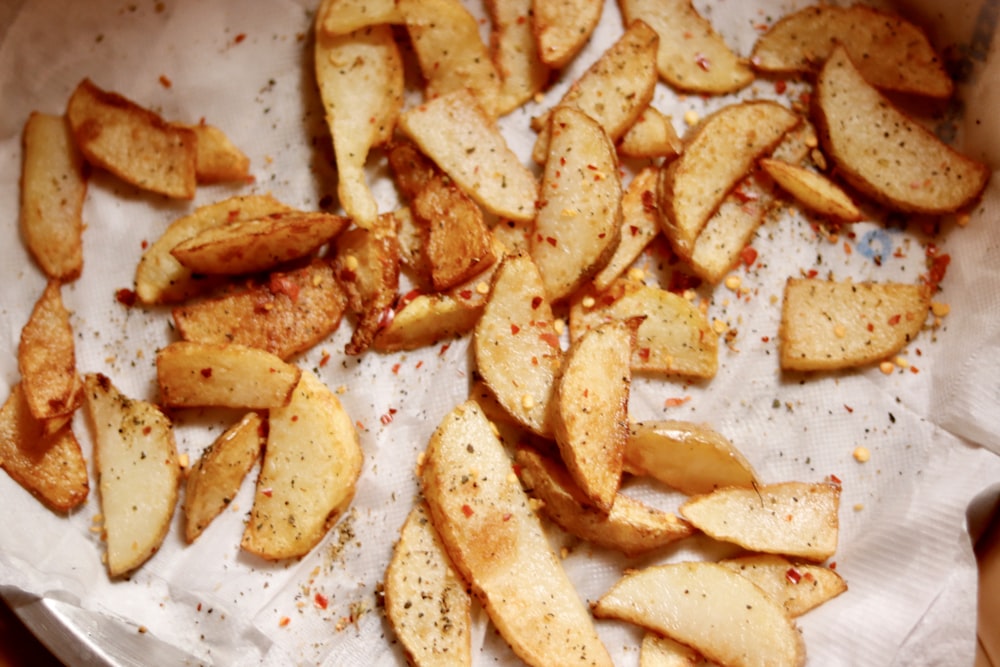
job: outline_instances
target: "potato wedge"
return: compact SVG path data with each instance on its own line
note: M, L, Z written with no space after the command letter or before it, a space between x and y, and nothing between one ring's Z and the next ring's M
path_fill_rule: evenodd
M398 7L398 0L332 0L324 5L325 10L317 13L317 21L320 29L324 34L332 36L348 34L360 29L380 24L400 24L405 21Z
M770 554L755 554L720 561L720 564L746 577L761 588L774 600L783 606L788 614L793 617L799 616L847 590L847 584L839 574L829 568L810 564L794 563L781 556Z
M395 309L391 320L375 334L371 348L381 352L392 352L429 346L448 338L462 335L473 330L485 306L485 300L476 300L449 293L439 294L418 294Z
M487 0L485 4L491 19L491 51L494 64L500 77L500 86L496 110L498 115L504 115L518 108L545 89L552 70L542 62L533 30L531 15L534 0Z
M718 488L731 487L751 488L758 483L757 474L745 457L729 440L709 426L676 420L659 420L633 423L630 427L625 449L624 469L631 474L654 478L688 495L707 493Z
M672 123L671 118L652 106L647 106L626 131L618 143L617 148L620 155L636 158L661 158L668 162L678 156L683 151L683 145Z
M790 194L804 207L819 214L844 222L856 222L862 218L862 214L848 194L831 180L819 173L781 160L766 158L762 158L759 162L762 169L784 190Z
M567 66L587 42L599 22L603 6L603 0L534 0L532 7L532 26L540 59L547 66L553 69L561 69Z
M431 521L425 503L419 501L407 517L394 548L384 579L385 613L411 665L471 665L471 598L464 581L454 569Z
M654 632L647 632L643 637L640 649L639 667L717 667L717 664L705 659L694 650L677 641L660 635Z
M232 501L246 476L259 459L264 442L265 421L257 412L250 412L229 428L207 447L187 475L183 506L185 539L189 543L193 543L207 527Z
M657 65L660 77L678 90L710 94L723 94L737 91L751 83L754 77L753 71L746 62L734 53L706 19L700 15L690 0L618 0L626 24L641 19L659 34Z
M184 126L193 131L196 136L196 178L198 183L209 184L232 182L243 182L250 179L250 159L228 137L222 130L217 127L202 122Z
M301 557L318 544L347 508L353 498L363 461L363 455L354 423L335 395L311 371L304 371L287 405L269 410L267 441L253 505L241 542L241 549L269 560Z
M25 243L38 265L49 278L64 281L76 280L81 273L83 264L82 247L83 220L82 211L87 185L87 176L82 155L76 145L65 117L32 112L24 126L22 137L23 156L22 161L20 227Z
M504 407L517 422L538 435L551 435L549 407L563 357L550 303L545 296L545 288L537 268L529 255L519 254L505 258L494 275L489 298L474 331L473 344L477 371Z
M518 446L515 459L519 476L528 494L541 501L540 512L567 532L593 544L619 551L628 556L634 556L690 536L694 531L687 523L673 514L656 509L622 494L617 494L609 512L604 512L593 507L562 464L528 446Z
M400 118L400 127L433 161L486 210L498 216L520 221L528 221L534 218L538 187L535 177L519 160L489 115L479 107L471 93L461 89L436 98L403 113Z
M939 140L934 134L902 112L865 80L842 46L834 50L818 76L814 101L814 114L826 153L838 168L838 173L853 186L890 208L903 211L930 214L947 213L963 207L980 195L991 173L987 166L961 154Z
M655 192L658 170L652 167L646 167L636 174L622 195L622 218L620 240L607 264L595 275L592 282L596 290L601 291L606 289L632 266L642 252L660 231Z
M512 462L476 402L467 401L446 416L432 435L419 474L432 521L455 567L469 583L499 632L520 658L530 665L611 665L611 659L597 635L591 617L552 550L537 516L531 510L528 499L512 470Z
M65 308L61 296L61 286L58 281L50 280L35 305L28 321L22 329L17 356L23 394L35 419L42 421L68 417L78 408L82 400L81 391L82 385L76 369L75 349L69 311Z
M611 257L620 239L622 218L622 187L613 144L598 123L582 112L571 107L557 107L550 119L553 130L541 185L542 199L535 220L535 229L530 238L530 253L541 274L549 301L556 302L568 296L604 266Z
M820 279L790 278L786 283L782 304L782 316L779 331L781 367L786 370L804 371L849 368L876 362L899 351L916 336L925 323L930 305L930 292L926 286L900 283L863 283L829 281Z
M830 557L836 550L838 538L838 517L840 486L828 483L785 482L748 488L728 487L691 498L680 507L680 514L696 527L715 539L733 543L752 551L778 554L818 562Z
M782 18L757 40L750 59L753 66L760 71L778 73L799 73L818 72L837 44L841 44L858 67L864 79L877 88L904 93L919 94L943 99L952 96L953 84L945 69L943 60L938 56L922 30L899 15L886 13L865 5L841 6L823 4L805 7Z
M213 406L254 409L277 408L288 404L302 373L300 369L263 350L235 344L214 344L180 341L169 344L157 353L157 377L162 405L175 408Z
M21 382L12 387L11 393L0 410L0 466L19 484L47 506L58 512L67 512L85 502L89 492L87 464L80 446L68 423L54 433L47 433L44 424L33 417L24 395Z
M95 456L107 549L107 565L110 576L117 577L136 569L158 551L168 531L177 501L182 474L170 421L155 405L123 396L105 375L88 373L84 378L87 409L94 429Z
M771 151L781 140L784 134L799 124L799 117L787 108L771 101L751 101L726 106L705 118L687 140L683 154L662 170L658 185L658 200L663 228L675 251L684 258L690 257L696 239L711 215L728 193L747 173L757 158Z
M696 650L705 657L720 664L745 666L762 665L797 667L805 664L805 650L801 635L782 607L751 582L721 565L705 562L682 562L651 567L628 573L593 606L595 617L625 620L674 639Z
M196 188L197 137L192 130L170 124L153 112L116 93L102 90L89 79L84 79L77 86L69 101L66 112L76 144L89 163L104 169L136 187L174 198L193 199Z

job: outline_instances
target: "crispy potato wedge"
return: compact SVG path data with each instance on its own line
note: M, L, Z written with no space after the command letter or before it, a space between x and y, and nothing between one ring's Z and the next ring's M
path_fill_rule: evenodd
M669 117L651 105L645 108L623 135L617 145L618 153L623 156L637 158L661 158L668 162L678 156L683 151L683 145Z
M411 665L471 665L471 598L465 582L454 569L446 551L430 519L425 502L418 502L411 511L402 527L385 574L384 589L386 615Z
M564 466L553 458L545 455L528 446L518 446L515 458L519 475L528 494L541 501L540 512L567 532L593 544L619 551L628 556L635 556L692 535L693 528L674 514L656 509L622 494L617 494L609 512L604 512L592 506Z
M199 184L209 184L229 182L242 182L250 179L250 159L229 138L219 127L201 123L183 126L193 131L196 136L196 179Z
M87 176L82 155L76 145L65 117L32 112L24 126L22 137L23 156L22 163L20 218L20 229L26 245L39 266L48 277L62 281L75 280L80 276L83 264L82 247L82 211L87 185Z
M755 554L723 560L719 563L746 577L761 588L774 600L783 606L788 614L793 617L799 616L847 590L847 584L839 574L829 568L810 564L794 563L781 556L770 554Z
M44 421L68 417L78 408L82 400L81 391L82 385L76 369L74 340L69 311L65 308L61 296L61 284L55 280L50 280L35 305L27 323L22 327L17 356L23 394L32 414L37 420Z
M930 305L930 291L923 285L897 283L855 283L791 277L786 283L782 304L782 316L779 331L781 367L786 370L804 371L849 368L876 362L899 351L916 336L925 323Z
M780 160L763 157L759 162L762 169L784 190L790 194L804 207L819 214L844 222L856 222L862 218L862 214L848 194L835 183L821 174L803 167Z
M686 141L684 153L661 171L658 187L658 200L663 228L675 251L684 258L690 257L696 239L712 214L732 188L746 175L757 158L771 151L788 131L800 124L799 117L787 108L771 101L751 101L725 106L704 119Z
M13 386L10 394L0 411L0 466L19 484L51 509L66 513L86 501L89 491L87 464L80 446L68 423L53 433L46 433L45 424L33 417L20 382Z
M865 5L841 6L823 4L805 7L782 18L757 40L750 59L753 66L760 71L778 73L799 73L818 72L837 44L841 44L858 67L865 80L880 89L944 98L952 96L953 84L942 62L922 30L899 15L886 13Z
M607 290L599 293L590 289L580 290L573 298L570 309L570 339L581 337L585 331L611 320L621 320L645 316L637 331L637 338L632 353L631 365L633 372L651 372L707 379L715 375L718 365L718 340L705 315L698 307L681 296L656 287L621 278Z
M990 170L986 165L960 154L942 142L931 132L897 108L862 77L843 47L834 50L818 76L814 101L814 114L826 153L838 168L838 174L859 190L891 208L902 211L932 214L947 213L963 207L979 196L989 178Z
M550 68L542 62L532 26L532 12L533 0L487 0L485 4L491 19L491 51L494 64L500 77L500 86L496 110L498 115L504 115L518 108L545 89L551 74Z
M207 527L233 500L246 476L259 459L265 439L266 422L257 412L249 412L207 447L187 475L183 505L185 538L188 543L193 543Z
M707 493L718 488L731 487L751 488L758 483L758 477L748 460L729 440L709 426L676 420L660 420L634 423L630 427L625 449L624 469L631 474L654 478L688 495Z
M197 138L191 129L170 124L153 112L116 93L102 90L89 79L84 79L77 86L69 101L66 112L76 144L89 163L107 170L123 180L139 188L174 198L193 199L196 190Z
M716 663L706 660L694 650L677 641L660 635L654 632L647 632L643 637L640 649L639 667L716 667Z
M442 294L418 294L394 310L392 319L376 333L371 348L381 352L390 352L415 349L432 345L444 339L462 335L473 330L485 306L485 301L462 298L455 294L446 293Z
M323 33L331 36L348 34L360 29L380 24L400 24L405 21L398 7L398 0L331 0L324 5L324 11L318 12L317 17L318 26Z
M431 159L422 153L418 146L411 141L405 140L395 140L389 144L386 151L388 163L397 186L403 198L407 201L411 200L435 178L443 173Z
M547 66L553 69L561 69L568 65L587 42L599 22L603 7L603 0L534 0L532 7L532 26L540 59Z
M528 255L518 254L505 258L494 275L489 297L474 331L473 346L478 373L500 402L515 420L538 435L551 435L549 407L563 358L558 335L555 330L553 313L538 269Z
M155 405L123 396L105 375L88 373L84 378L87 409L94 429L95 456L107 549L107 565L110 576L115 577L136 569L158 551L168 531L178 498L182 473L170 421Z
M168 407L191 407L214 406L253 409L277 408L288 404L302 373L301 369L266 351L235 344L215 344L178 341L169 344L157 353L156 365L161 404Z
M530 665L612 665L610 657L598 637L590 615L551 548L539 520L530 507L528 499L512 470L512 462L476 402L468 401L449 412L432 435L419 474L432 521L456 569L463 575L500 633L520 658Z
M764 665L798 667L805 664L805 650L801 635L783 608L747 579L716 563L700 562L682 562L651 567L628 573L593 606L594 615L599 618L614 618L630 622L678 641L696 650L708 659L724 665Z
M659 74L668 84L683 91L711 94L722 94L734 92L748 85L754 78L753 71L746 62L734 53L706 19L699 14L690 0L618 0L626 24L641 19L659 34L657 61Z
M729 487L693 497L680 507L680 514L696 527L715 539L737 544L745 549L765 553L773 553L818 562L830 557L836 550L839 529L838 514L841 487L830 483L786 482L749 488Z
M535 219L535 228L530 240L530 253L542 276L548 298L555 303L566 297L607 264L619 242L622 222L622 188L614 147L607 135L597 122L573 107L557 107L550 119L553 130L541 184L542 200Z
M607 264L595 275L592 282L596 290L601 291L606 289L632 266L642 252L660 231L660 227L655 194L658 169L647 167L637 173L622 195L622 218L620 240Z
M400 127L433 161L486 210L498 216L526 222L534 218L538 187L535 177L522 163L506 142L492 118L479 107L471 93L463 89L441 96L406 111L400 116Z
M353 422L334 393L310 371L304 371L288 405L269 409L268 434L254 501L241 543L242 549L269 560L277 560L302 556L318 544L347 508L353 498L363 462L363 454Z

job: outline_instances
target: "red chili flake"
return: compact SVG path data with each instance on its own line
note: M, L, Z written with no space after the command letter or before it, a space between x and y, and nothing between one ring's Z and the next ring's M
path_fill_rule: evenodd
M158 80L163 87L169 89L172 85L172 81L165 75L160 75Z
M894 326L898 324L901 320L901 314L893 314L888 320L888 325Z
M461 510L462 512L467 518L472 516L474 512L472 508L467 504L463 504Z
M837 569L837 565L836 561L831 561L828 567L829 567L830 570L835 570Z
M678 407L692 399L689 395L684 397L674 397L666 399L664 403L665 407Z
M400 298L398 308L402 309L401 308L416 299L422 292L418 289L412 289Z
M299 285L284 275L280 274L272 274L269 283L269 289L273 295L285 294L290 298L293 303L297 301L299 295L300 289Z
M200 370L200 374L205 378L207 379L212 377L213 370L211 367L207 367Z
M199 602L196 608L196 610L200 612L202 609L202 603Z
M786 571L785 576L788 581L793 584L797 584L802 580L802 575L795 568L790 568Z
M536 296L532 298L531 304L531 308L534 310L541 306L543 302L543 298L540 296Z
M779 80L775 82L775 92L780 95L785 93L787 88L787 84L785 80Z
M149 244L147 240L143 239L141 243L141 249L145 250L148 248Z
M807 277L810 278L814 278L818 275L818 271L815 269L810 269L807 273Z
M758 251L754 248L750 246L745 246L739 255L744 265L748 267L752 266L758 257Z
M512 323L510 327L511 331L511 334L514 335L518 334L520 330L520 328L517 324Z
M242 43L246 38L246 34L244 33L239 33L234 39L234 43L237 44Z
M400 363L396 363L392 366L391 370L393 374L398 374L398 373L400 369L401 365Z
M910 365L910 372L913 374L917 374L920 372L918 367Z
M502 521L506 522L510 520L512 518L512 514L510 513L505 513L502 518Z
M314 597L314 602L317 607L324 610L328 609L328 598L317 591Z
M866 327L867 331L869 332L873 332L874 330L874 324L872 323L868 323Z
M853 413L853 411L854 411L852 407L846 404L843 405L845 406L843 406L848 413Z
M553 237L549 236L544 240L552 246L555 247L557 246L557 239Z
M644 347L637 350L639 358L645 361L649 359L651 352L650 347Z
M331 355L327 352L323 352L323 353L319 361L319 367L325 367L331 359Z
M842 480L834 474L830 474L829 478L831 482L837 485L842 485Z
M539 335L541 340L547 343L554 348L558 349L560 347L559 340L558 336L554 333L550 332L545 332Z
M644 190L641 195L641 200L644 211L648 213L655 211L658 209L655 193L651 190Z
M523 469L522 465L517 463L513 463L515 464L512 464L512 469L514 473L517 477L520 477Z
M462 299L470 299L472 296L472 290L468 289L462 289L464 290L460 290L459 295Z
M417 362L417 363L415 366L416 369L420 369L422 367L423 363L423 361L421 360Z
M527 17L522 15L523 16L518 16L516 21L518 25L522 25L526 23L527 21Z
M926 253L928 260L928 266L929 270L924 282L930 287L936 291L940 283L944 278L951 259L949 254L937 254L937 248L931 243L927 249Z
M696 289L702 282L701 278L679 271L674 271L671 275L667 289L671 292L679 295L689 289Z
M443 344L440 349L439 351L439 355L444 355L445 352L450 348L450 344Z
M286 627L290 624L290 620L291 620L289 617L285 616L286 617L282 617L279 621L279 627Z
M380 418L380 422L384 425L390 424L393 420L393 415L391 410L389 413L383 414Z
M129 308L135 305L137 301L137 295L135 291L125 288L121 288L115 292L115 299L122 305Z
M702 54L696 54L695 61L699 68L706 72L711 69L711 61L707 57Z
M143 428L142 433L143 435L147 435L148 436L152 431L152 427L148 425Z
M761 341L765 343L767 343L770 341L770 337L766 335L761 337Z
M273 496L273 490L269 487L262 490L262 495L269 498Z

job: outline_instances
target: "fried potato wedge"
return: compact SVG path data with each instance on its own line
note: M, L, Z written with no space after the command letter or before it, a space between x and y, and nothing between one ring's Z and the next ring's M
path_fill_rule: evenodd
M660 227L655 194L658 169L647 167L636 174L622 195L622 216L620 240L608 262L593 278L593 285L599 291L605 290L632 266L635 261L652 240L660 231Z
M32 111L24 127L22 137L23 156L22 163L20 218L20 228L25 243L38 265L49 278L65 281L75 280L81 273L83 264L82 247L83 220L82 211L87 185L87 176L82 155L76 145L66 118Z
M171 424L168 418L153 404L123 396L105 375L88 373L84 378L87 409L94 429L95 456L107 549L107 565L110 576L115 577L136 569L158 551L168 531L178 498L182 474Z
M600 19L603 7L603 0L534 0L532 7L531 25L535 36L539 57L544 64L553 69L561 69L567 66L589 40Z
M657 66L661 78L673 87L683 91L711 94L722 94L734 92L748 85L754 78L753 71L746 62L734 53L706 19L700 15L690 0L618 0L626 24L641 19L659 34Z
M468 401L447 414L432 436L418 474L433 523L455 567L468 582L498 631L520 658L530 665L611 665L611 659L595 631L593 621L550 546L538 517L532 512L527 497L512 469L512 462L476 402Z
M660 635L654 632L647 632L643 637L640 649L639 667L717 667L716 663L706 660L694 650L677 641Z
M179 341L168 344L158 352L156 362L161 404L168 407L191 407L214 406L253 409L277 408L288 404L302 373L301 369L266 351L235 344L214 344Z
M540 512L565 531L588 542L633 556L658 548L689 536L694 531L687 523L673 514L656 509L622 494L617 494L609 512L605 512L593 507L562 464L528 446L519 446L515 458L520 478L528 494L542 502Z
M66 112L76 144L89 163L104 169L136 187L174 198L193 199L196 190L197 138L192 130L169 123L153 112L116 93L102 90L89 79L84 79L77 86L69 101Z
M520 221L528 221L534 218L538 187L535 177L521 162L509 146L493 120L478 104L470 92L459 90L428 101L403 113L400 118L400 127L433 161L486 210L498 216Z
M469 299L450 293L437 294L418 294L395 309L391 320L376 333L371 348L381 352L393 352L401 350L411 350L432 345L442 340L464 334L473 330L485 306L485 301Z
M473 344L477 371L502 405L516 421L538 435L551 435L550 406L556 381L562 365L563 354L555 328L553 315L539 271L529 255L519 254L505 258L494 275L489 297L474 331Z
M938 56L922 30L899 15L886 13L864 5L840 6L823 4L805 7L782 18L757 40L751 56L751 64L760 71L778 73L800 73L817 72L839 43L844 47L866 81L879 89L944 98L952 96L953 84L945 69L943 60Z
M531 17L534 0L487 0L485 4L491 19L491 50L494 64L500 77L500 86L496 110L498 115L504 115L518 108L542 91L548 83L551 73L550 68L542 62L534 34Z
M242 549L269 560L277 560L302 556L318 544L347 508L353 498L363 462L363 454L354 424L335 394L311 371L304 371L288 405L270 409L266 446L252 509L241 542Z
M233 500L246 476L259 459L264 442L265 421L257 412L250 412L229 428L207 447L187 475L183 505L185 538L188 543L193 543L207 527Z
M625 449L624 469L631 474L654 478L688 495L695 495L730 486L749 488L758 483L758 477L748 460L729 440L709 426L676 420L660 420L633 423L630 427Z
M80 446L68 423L54 433L47 433L44 424L32 416L21 383L13 385L10 395L0 410L0 465L8 475L47 506L58 512L67 512L85 502L89 492L87 464Z
M664 231L675 251L684 258L690 257L696 239L711 215L738 181L746 175L757 158L771 151L787 132L799 124L799 117L787 108L771 101L752 101L725 106L704 119L686 141L684 152L661 171L658 187L658 202Z
M324 10L317 13L318 26L323 33L331 36L347 34L363 28L380 24L400 24L404 22L404 18L398 7L398 0L331 0L324 5Z
M64 306L61 295L61 283L51 279L36 303L28 320L22 329L17 356L23 394L32 414L37 420L44 421L67 417L80 406L82 385L76 369L74 341L69 312Z
M759 162L762 169L784 190L790 194L804 207L819 214L844 222L856 222L862 218L861 212L847 193L835 183L823 175L807 168L780 160L763 157Z
M805 650L801 635L783 608L747 579L716 563L700 562L682 562L651 567L628 573L594 604L593 611L597 618L614 618L630 622L678 641L696 650L708 659L724 665L765 665L797 667L805 664Z
M696 527L715 539L733 543L752 551L778 554L818 562L830 557L836 550L838 538L840 486L829 483L786 482L749 488L729 487L693 497L679 507L681 515Z
M617 145L619 154L627 157L640 158L661 158L668 162L683 152L683 145L672 123L671 118L652 106L647 106L626 131Z
M557 107L550 120L553 129L541 185L542 199L535 220L535 228L530 240L530 253L541 274L549 300L556 302L568 296L604 266L611 257L620 239L622 218L622 188L614 147L607 135L597 122L582 112L571 107Z
M200 207L190 214L172 222L158 239L145 250L136 268L135 281L136 294L143 303L152 304L177 302L193 296L203 289L206 279L194 275L170 253L174 247L206 230L229 223L265 217L272 214L290 211L291 209L269 195L249 195L228 198L222 201Z
M782 304L782 314L779 332L781 367L786 370L806 371L839 369L860 366L881 360L900 350L915 337L924 325L930 305L930 292L925 286L905 283L855 283L791 277L786 283Z
M820 138L826 153L838 168L838 174L859 190L891 208L902 211L932 214L947 213L963 207L980 195L991 173L987 166L961 154L942 142L930 131L898 109L864 78L852 62L845 49L838 46L827 60L817 79L814 110Z
M411 665L471 665L471 598L465 582L454 569L447 553L428 515L426 504L420 501L414 506L401 529L385 574L384 589L386 615Z
M570 309L570 339L576 339L586 331L604 322L645 316L637 331L637 338L632 353L631 365L633 372L652 372L706 379L714 376L718 366L718 340L705 315L698 307L681 296L657 287L644 285L627 279L619 279L608 290L598 293L591 289L580 290L573 298Z
M184 126L195 132L197 145L196 156L196 178L198 183L209 184L231 182L242 182L250 179L250 158L238 148L220 128L202 122Z
M746 577L761 588L774 600L783 606L788 614L793 617L799 616L847 590L847 584L839 574L829 568L811 564L794 563L781 556L770 554L754 554L720 561L720 564Z

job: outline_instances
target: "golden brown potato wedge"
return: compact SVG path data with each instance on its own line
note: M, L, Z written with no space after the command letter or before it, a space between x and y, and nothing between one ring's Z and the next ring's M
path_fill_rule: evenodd
M671 118L652 106L647 106L626 131L618 143L617 148L620 155L637 158L662 158L666 161L672 160L682 152L683 145L672 123Z
M311 371L303 371L289 404L269 410L267 440L253 505L241 543L241 548L269 560L299 557L311 550L338 520L352 500L363 462L363 455L353 421L334 394Z
M826 153L838 168L838 174L855 187L888 207L903 211L933 214L947 213L963 207L978 197L991 173L987 166L957 152L942 142L930 131L898 109L864 78L854 65L844 48L838 47L832 53L818 76L814 101L814 113Z
M840 486L828 483L785 482L748 488L731 487L718 489L710 493L692 497L680 507L680 514L696 527L715 539L733 543L751 551L779 554L811 561L823 561L835 552L838 540Z
M20 216L20 227L26 245L40 267L48 277L63 281L76 280L83 269L82 236L83 229L82 211L87 185L87 178L82 155L76 145L65 117L32 112L25 124L22 136L23 145Z
M795 563L781 556L770 554L754 554L720 561L720 564L729 568L752 581L773 599L783 606L789 615L793 617L799 616L847 590L847 584L839 574L829 568L811 564Z
M862 218L862 214L848 194L831 180L821 174L803 167L780 160L763 157L759 162L761 167L781 188L789 193L804 207L819 214L844 222L856 222Z
M653 632L647 632L643 637L640 649L639 667L717 667L717 664L707 660L691 648L677 641Z
M593 278L593 286L599 291L605 290L629 268L652 240L660 231L660 227L655 194L658 169L648 166L636 174L624 192L622 198L622 218L620 240L608 262Z
M317 17L318 24L323 33L330 36L347 34L363 28L380 24L396 24L403 23L404 19L398 7L398 0L333 0L323 5L323 10L318 12Z
M197 145L196 158L196 174L197 182L207 184L247 181L250 177L250 159L228 137L222 130L217 127L203 123L184 126L195 132Z
M455 571L431 521L425 503L419 501L411 511L401 529L385 574L384 589L386 615L411 665L471 665L471 598L465 582Z
M779 331L781 367L786 370L827 370L860 366L878 361L900 350L916 336L925 323L930 305L930 293L927 286L901 283L856 283L804 278L790 278L786 283L782 305L782 316Z
M412 141L404 140L394 140L387 148L387 159L395 182L403 198L408 201L413 199L434 178L443 173L431 159L422 153L420 149Z
M504 115L518 108L543 90L547 84L552 70L542 62L533 30L531 15L534 0L487 0L485 4L491 19L491 49L493 61L501 80L496 109L498 115Z
M533 29L540 58L545 65L554 69L561 69L568 65L588 41L599 21L603 7L603 0L533 0L531 23Z
M123 575L138 567L158 551L168 531L177 501L182 474L170 421L155 405L123 396L105 375L88 373L84 379L87 406L94 432L95 456L107 549L107 568L112 577Z
M136 187L174 198L193 199L196 188L197 137L191 129L170 124L153 112L116 93L102 90L88 78L79 83L69 101L66 112L77 146L90 164L103 168Z
M81 393L82 385L76 369L74 341L69 312L64 306L61 295L61 286L58 281L50 280L35 305L27 323L22 328L17 357L23 392L32 414L37 420L44 421L68 417L79 407L82 399Z
M450 411L432 435L419 474L432 521L455 567L468 582L498 631L521 659L530 665L611 665L611 659L598 636L588 612L558 560L512 468L512 462L478 405L471 400Z
M456 294L418 294L394 309L392 319L375 333L371 348L381 352L393 352L401 350L410 350L431 345L448 338L462 335L473 330L485 306L485 301L480 299L463 298Z

